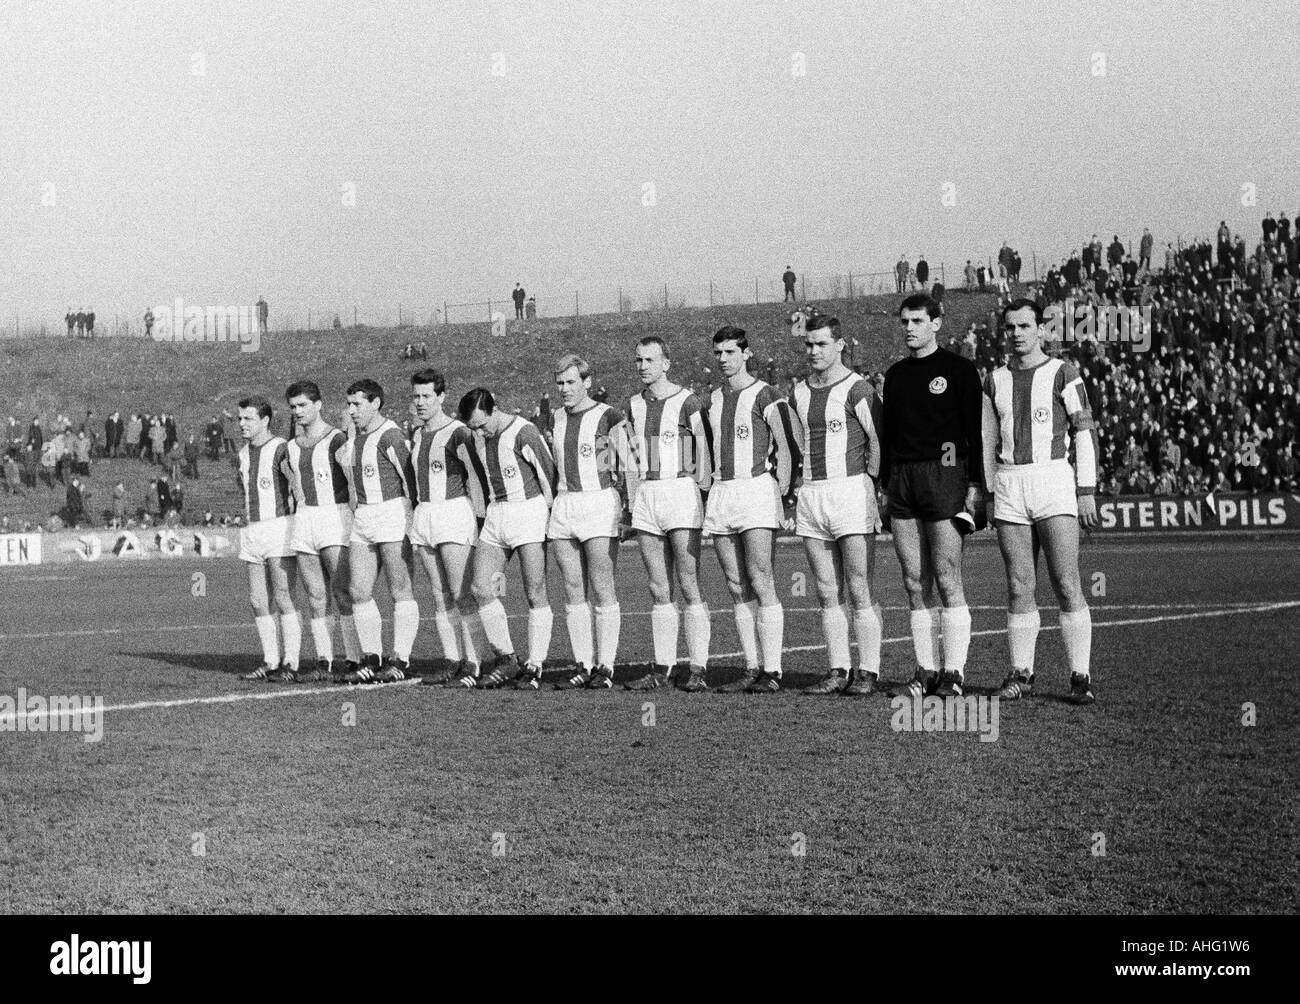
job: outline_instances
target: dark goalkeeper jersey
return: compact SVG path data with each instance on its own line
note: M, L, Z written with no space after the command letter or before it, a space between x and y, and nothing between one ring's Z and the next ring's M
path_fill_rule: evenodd
M982 393L977 369L971 361L941 347L923 358L907 357L896 363L885 373L880 484L888 486L892 464L926 461L942 461L947 456L966 469L969 482L982 485Z

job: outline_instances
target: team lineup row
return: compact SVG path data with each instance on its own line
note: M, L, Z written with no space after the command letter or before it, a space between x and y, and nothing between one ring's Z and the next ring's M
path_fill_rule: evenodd
M973 363L938 346L939 309L928 295L906 297L898 310L908 354L887 370L882 398L842 361L844 341L835 317L816 315L804 327L809 374L786 400L747 369L751 353L745 331L724 326L711 339L723 381L706 402L670 380L670 348L656 336L637 341L634 366L642 388L620 409L592 400L589 364L572 353L555 361L554 379L561 403L546 431L500 407L485 387L466 392L451 417L443 375L429 368L411 377L411 408L419 424L410 443L383 413L384 391L370 379L357 380L346 389L350 432L327 425L317 384L300 380L285 392L298 431L291 442L270 434L272 406L262 397L239 401L239 474L249 519L240 540L264 662L244 678L274 682L394 682L406 678L421 617L411 585L416 559L430 579L441 655L424 684L538 689L554 623L545 577L548 557L562 573L566 623L574 664L558 689L612 689L621 620L614 579L621 526L635 530L650 589L653 656L647 674L624 686L645 691L675 683L688 692L709 690L710 615L697 579L702 534L710 534L729 591L745 661L743 677L719 689L767 694L781 689L784 613L772 576L776 531L794 524L815 581L828 654L828 673L804 693L870 695L879 679L883 615L873 596L875 534L888 524L908 597L916 673L890 695L960 697L971 629L961 576L965 536L992 521L1007 569L1009 670L997 696L1012 700L1032 693L1039 615L1034 594L1040 550L1060 606L1072 704L1091 704L1091 619L1078 578L1079 527L1095 527L1096 443L1086 389L1073 365L1043 352L1044 317L1034 301L1014 300L1002 311L1012 357L982 383ZM506 567L516 557L529 610L524 658L517 656L501 597ZM300 668L301 626L291 593L298 577L307 592L316 662ZM392 644L383 658L382 618L372 593L381 570L393 602ZM688 657L686 671L675 678L682 623ZM344 659L334 659L335 626L341 626Z

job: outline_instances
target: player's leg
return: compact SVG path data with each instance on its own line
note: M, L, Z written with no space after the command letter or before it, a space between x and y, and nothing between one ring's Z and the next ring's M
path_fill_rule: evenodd
M971 619L964 595L962 576L962 562L964 539L954 519L921 520L922 530L929 544L929 562L943 607L941 615L943 639L943 668L937 693L941 696L960 696L971 633Z
M353 608L350 589L351 549L345 542L342 546L329 546L320 550L321 562L327 577L330 594L337 612L344 649L344 672L354 670L360 665L362 653L353 616Z
M265 680L268 674L279 666L279 640L276 620L271 611L266 566L264 562L247 561L250 606L253 610L255 625L262 648L263 658L262 664L241 678L252 680Z
M708 689L705 680L711 640L711 624L709 610L703 599L698 580L698 568L701 545L701 530L693 527L669 529L668 536L676 585L683 600L684 625L690 668L689 678L684 688L692 693Z
M551 538L547 545L561 572L566 604L566 624L574 662L574 672L558 685L561 689L575 689L585 687L590 680L595 663L592 612L587 600L587 580L582 544L576 539L571 537Z
M403 539L378 544L380 559L389 593L393 601L393 640L391 658L382 675L382 682L397 682L409 675L410 656L419 627L419 609L414 597L410 561L409 544Z
M805 552L814 581L820 607L823 630L827 644L829 669L828 675L818 683L804 689L804 693L821 694L839 693L848 684L851 665L848 619L845 614L841 586L843 571L840 550L836 541L806 535L803 539Z
M846 692L860 697L873 693L879 677L883 626L882 610L873 597L875 534L851 534L837 539L843 571L843 587L853 611L853 624L858 647L858 666L852 682Z
M456 543L444 543L437 548L448 592L453 598L459 617L452 623L459 623L461 662L456 678L447 682L471 687L478 677L481 661L490 650L480 617L478 606L471 589L471 574L475 546Z
M744 568L748 590L755 598L757 605L757 628L764 672L779 680L782 673L781 663L784 635L784 610L777 593L774 578L775 531L766 527L756 527L744 531L740 536L744 558ZM773 689L769 683L767 689Z
M349 562L350 566L349 590L353 611L353 617L361 650L361 659L359 668L345 677L345 682L369 682L380 668L382 651L382 620L378 607L373 598L373 590L379 569L378 545L355 539L350 544Z
M592 686L611 687L621 629L621 611L616 592L616 574L619 543L617 537L599 536L586 540L582 544L591 596L594 600L595 648L595 663L600 679L593 678Z
M320 674L322 660L327 673L333 658L333 618L329 612L329 592L324 569L320 558L315 552L298 551L296 561L299 576L307 595L310 619L309 624L316 656L317 670L311 674L314 679L324 679Z
M505 580L505 569L510 553L504 549L481 540L474 551L471 567L471 593L477 605L485 636L497 663L504 661L510 664L510 668L501 672L500 679L494 680L493 685L498 685L513 670L515 649L510 634L506 612L500 598L504 594Z
M547 593L545 545L539 541L520 543L516 549L528 607L528 647L525 671L528 675L523 682L534 688L539 681L549 650L553 626L553 614Z
M438 548L425 545L413 545L413 554L430 581L435 629L438 638L440 654L434 675L444 682L449 677L451 667L460 661L459 616Z
M267 676L273 682L295 682L301 647L301 623L292 598L292 589L296 571L296 560L292 557L267 557L267 573L271 594L271 603L278 615L282 641L282 660L277 672Z
M1039 520L1035 526L1043 543L1050 579L1061 609L1060 620L1063 641L1071 673L1070 703L1089 704L1094 700L1090 677L1091 633L1091 615L1084 596L1079 573L1079 525L1076 516L1058 515Z
M652 599L651 620L654 662L650 672L641 678L626 685L628 690L649 690L666 685L676 664L679 626L678 611L672 600L669 563L670 553L668 537L640 529L638 541Z
M910 610L910 628L917 667L913 680L906 685L892 689L889 696L909 696L916 698L932 693L938 682L938 648L935 637L938 620L931 607L933 599L933 575L928 538L923 535L919 521L914 518L901 518L894 513L891 526L896 556L899 561Z
M1012 523L998 520L996 530L1007 577L1008 603L1007 623L1010 664L1008 675L996 694L1001 699L1012 700L1028 696L1033 688L1036 640L1040 629L1040 616L1036 601L1036 552L1034 527L1030 524Z
M745 664L745 670L741 678L720 688L725 693L742 692L754 683L761 674L757 625L758 602L747 581L743 544L740 534L718 534L713 537L714 549L732 600L734 616Z

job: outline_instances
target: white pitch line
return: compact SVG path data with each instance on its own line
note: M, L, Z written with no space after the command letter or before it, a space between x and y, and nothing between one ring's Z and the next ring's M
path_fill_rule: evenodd
M256 692L247 692L208 697L139 702L104 706L101 713L137 710L161 709L197 705L232 704L244 701L313 696L323 694L344 694L358 691L387 690L417 684L418 680L412 679L396 683L302 689L298 688ZM1094 623L1094 629L1137 625L1275 611L1300 607L1300 601L1285 601L1248 608L1226 609ZM826 645L786 647L782 652L803 652L824 650ZM973 631L971 637L1006 634L1006 628ZM882 644L911 642L911 635L882 639ZM29 721L50 716L53 712L46 711L22 715ZM0 716L0 725L13 725L19 716L15 714ZM60 709L59 717L86 717L86 711L73 712ZM730 658L742 656L743 652L711 653L711 657ZM1043 626L1042 631L1060 630L1058 625Z
M144 624L105 628L82 629L73 631L0 634L0 641L38 640L117 635L244 629L251 634L255 626L249 621L180 625L152 625ZM1233 601L1212 603L1139 603L1090 605L1091 610L1216 610L1236 607L1254 609L1259 601ZM1006 611L1006 605L969 605L968 609L975 611ZM784 611L788 614L820 612L820 606L810 607L786 607ZM710 608L711 617L732 615L732 611L729 607ZM623 611L621 617L649 617L650 611ZM898 612L910 610L906 605L883 606L882 610ZM509 619L527 619L528 613L507 614ZM433 617L420 617L421 622L433 622Z

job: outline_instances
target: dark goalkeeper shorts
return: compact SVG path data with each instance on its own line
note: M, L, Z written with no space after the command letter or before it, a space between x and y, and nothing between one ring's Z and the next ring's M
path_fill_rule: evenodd
M934 522L952 519L963 511L968 487L968 468L964 459L958 458L956 465L944 465L940 460L894 464L888 487L889 513L891 519L917 519Z

